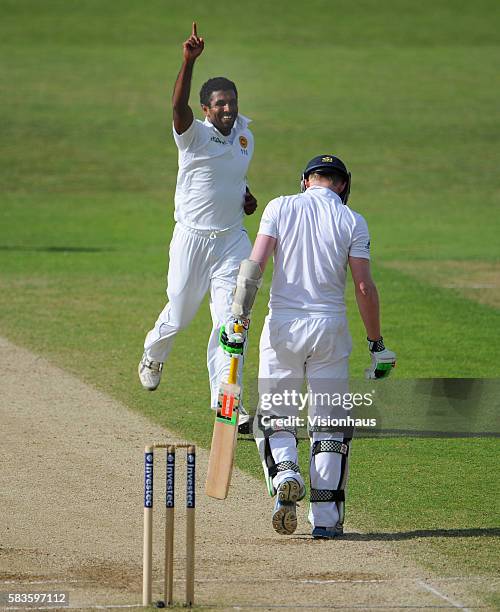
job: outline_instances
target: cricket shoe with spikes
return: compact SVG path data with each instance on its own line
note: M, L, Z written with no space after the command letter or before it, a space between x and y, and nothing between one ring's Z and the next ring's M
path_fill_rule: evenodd
M305 487L292 477L283 481L279 486L277 490L276 500L272 520L273 527L276 532L282 535L290 535L295 532L297 525L296 502L304 497L305 493Z
M331 527L326 527L318 526L313 528L312 535L313 539L333 539L339 536L343 535L343 526L339 524L335 525L337 526Z
M160 384L163 367L163 363L149 359L145 352L138 366L138 372L141 384L146 389L153 392Z
M238 432L241 434L250 434L250 415L246 411L240 403L238 421Z

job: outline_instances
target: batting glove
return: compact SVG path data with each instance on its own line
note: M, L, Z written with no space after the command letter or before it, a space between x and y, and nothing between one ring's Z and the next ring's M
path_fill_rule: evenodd
M243 354L244 350L249 322L247 319L242 320L238 319L232 319L226 324L221 327L219 335L219 343L224 351L232 355L238 355Z
M376 379L385 378L389 376L396 363L396 354L385 347L382 336L379 340L372 341L368 337L368 347L371 357L371 367L365 370L365 375L367 379Z

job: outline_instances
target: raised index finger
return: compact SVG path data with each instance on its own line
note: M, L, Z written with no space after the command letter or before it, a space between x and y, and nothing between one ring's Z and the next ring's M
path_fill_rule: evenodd
M198 37L197 36L197 26L196 22L193 22L192 25L192 36Z

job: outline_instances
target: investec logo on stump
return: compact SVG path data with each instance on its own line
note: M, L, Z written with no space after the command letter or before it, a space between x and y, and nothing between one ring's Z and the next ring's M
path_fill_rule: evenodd
M167 452L166 479L166 508L173 508L175 503L174 500L175 484L175 453L171 452Z
M195 508L195 458L194 454L189 453L187 454L186 477L186 508Z
M145 453L145 471L144 494L144 507L149 508L153 508L153 465L154 457L153 453Z

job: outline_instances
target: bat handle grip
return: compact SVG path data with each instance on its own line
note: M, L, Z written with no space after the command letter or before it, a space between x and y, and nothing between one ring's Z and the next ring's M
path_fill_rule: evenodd
M233 355L232 357L231 355L230 368L228 382L230 384L235 384L237 379L237 375L239 362L238 356Z

